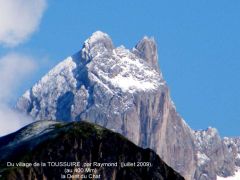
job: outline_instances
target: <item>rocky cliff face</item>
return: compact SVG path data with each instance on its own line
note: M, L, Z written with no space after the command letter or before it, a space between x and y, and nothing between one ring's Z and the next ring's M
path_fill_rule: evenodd
M224 137L222 141L223 141L224 147L225 145L227 149L230 154L232 154L233 158L233 162L235 163L235 166L240 167L240 138L232 138Z
M216 179L217 174L219 176L225 177L234 175L236 167L235 160L237 156L237 151L236 144L228 138L226 138L222 140L220 136L215 128L208 128L207 130L201 131L194 131L196 139L195 143L197 154L198 167L194 177L197 179ZM233 153L228 144L231 144L236 154Z
M207 135L213 132L193 132L185 122L178 114L174 105L171 100L168 88L159 68L157 49L155 41L151 38L144 37L131 51L122 46L116 48L107 34L100 32L96 32L90 38L86 40L82 48L79 52L63 61L54 68L20 98L17 104L17 108L21 111L26 113L38 120L44 119L49 120L76 121L82 119L86 119L91 122L98 124L114 131L120 133L136 144L144 148L148 147L154 149L161 158L169 165L184 176L187 180L194 179L207 179L211 180L216 179L216 174L224 176L232 175L234 172L233 164L231 160L231 154L217 134L207 140L207 147L205 141Z
M72 123L60 123L49 121L41 121L30 125L13 134L0 138L0 160L1 164L0 169L1 178L11 180L20 179L18 180L33 179L62 179L65 175L69 179L100 179L105 180L128 179L140 179L173 180L185 180L180 175L167 165L157 156L155 152L149 149L142 149L132 143L119 134L113 132L98 126L84 122ZM69 165L57 165L56 162L64 164L64 162L81 162L81 164ZM18 167L15 164L19 162L26 163L35 163L35 165L30 165ZM14 167L5 166L7 162L15 163ZM137 167L138 162L145 162L145 165ZM36 163L46 164L46 166L37 166ZM129 165L130 162L136 165Z

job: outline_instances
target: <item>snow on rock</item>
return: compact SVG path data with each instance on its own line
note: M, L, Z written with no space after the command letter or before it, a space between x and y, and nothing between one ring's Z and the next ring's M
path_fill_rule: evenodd
M28 100L30 100L30 90L27 90L23 95L23 97L27 99Z
M195 136L195 140L194 142L197 149L197 150L201 152L201 155L197 154L198 164L198 171L203 171L207 174L209 179L212 179L214 176L213 172L220 176L226 176L224 177L230 176L234 174L234 166L235 168L234 160L234 156L231 152L227 150L227 146L226 145L223 141L218 133L217 129L209 127L208 129L200 131L193 131L193 132ZM195 178L198 179L198 177Z
M109 59L106 59L101 56L96 56L98 57L93 58L92 62L88 66L92 69L92 73L99 78L102 83L113 88L118 88L122 91L132 93L136 91L145 91L157 89L161 85L165 85L165 82L161 81L161 77L157 71L150 66L143 60L137 57L128 50L123 47L120 47L113 50L112 55Z
M227 149L229 152L229 153L233 154L235 162L235 165L239 167L240 167L240 138L234 138L224 137L223 140L223 142L227 148Z
M195 144L198 149L202 151L205 151L205 149L211 149L210 147L212 146L216 138L221 141L220 138L220 136L218 134L217 129L209 127L208 129L204 130L197 131L193 131L194 136L195 134L195 140L196 138Z
M51 91L59 91L64 89L70 86L71 87L76 87L77 82L75 78L74 77L73 71L76 67L76 63L73 61L72 57L69 57L63 61L56 66L51 70L50 70L48 74L46 74L34 87L33 85L32 91L33 95L37 96L41 93L48 93Z
M85 44L91 45L102 40L106 38L109 39L110 39L109 35L100 31L95 31L97 32L94 32L90 38L85 41Z
M24 94L19 100L17 104L17 107L22 107L22 109L32 106L31 112L31 116L35 116L37 113L40 117L39 109L43 109L48 112L56 113L54 105L56 104L59 97L69 91L76 88L77 86L77 81L75 77L74 76L74 72L77 66L76 62L73 59L73 57L68 57L68 58L61 62L51 70L44 76L43 76L39 82L34 85L31 89L27 90ZM49 117L42 119L52 120L54 115L50 114L49 113ZM48 104L52 104L49 108L45 108ZM24 110L27 114L28 109ZM35 100L34 102L31 100ZM36 119L39 120L41 119Z
M81 52L83 59L85 59L87 61L91 60L93 58L105 53L109 51L112 51L114 48L113 44L111 39L107 34L100 31L98 31L94 33L93 32L92 36L85 41L82 49Z
M210 161L209 157L206 156L206 154L202 153L199 151L197 153L197 160L198 166L200 166L204 165Z
M234 176L225 177L217 176L217 180L240 180L240 169L239 167L236 171Z

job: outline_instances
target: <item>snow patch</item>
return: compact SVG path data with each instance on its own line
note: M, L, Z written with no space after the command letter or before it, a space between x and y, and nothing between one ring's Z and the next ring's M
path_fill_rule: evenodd
M160 85L165 85L165 83L162 79L158 72L147 64L144 60L138 58L128 50L122 46L114 50L111 57L106 61L100 57L96 57L93 61L97 62L94 67L94 72L98 77L104 84L109 84L116 88L120 88L124 92L128 92L133 93L137 91L149 91L158 89Z
M197 154L197 158L198 162L197 160L198 166L201 166L205 164L209 161L211 160L206 156L207 155L198 151Z
M51 70L50 71L47 75L42 78L41 83L47 83L51 77L58 75L58 74L63 75L67 72L72 72L72 70L76 68L76 63L74 62L73 61L72 57L69 57L64 60L64 61L60 63Z
M145 81L140 81L137 79L131 76L129 77L124 77L120 75L116 76L113 80L112 78L111 82L114 86L118 86L119 87L124 91L134 91L135 89L144 90L142 91L153 89L157 88L155 87L157 86L153 83Z
M236 171L234 176L224 177L217 176L217 180L240 180L240 169L239 167Z
M97 32L94 32L90 38L85 41L85 44L92 44L102 39L106 38L110 39L109 35L100 31L95 31Z
M27 90L23 95L23 97L30 101L31 100L30 97L30 90Z

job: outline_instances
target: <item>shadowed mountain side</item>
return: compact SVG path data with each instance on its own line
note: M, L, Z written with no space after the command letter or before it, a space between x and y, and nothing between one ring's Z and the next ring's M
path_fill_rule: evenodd
M0 154L2 155L0 158L1 165L0 172L2 178L11 180L14 179L60 179L61 174L64 174L65 167L40 167L6 167L6 163L9 162L15 163L20 162L81 162L81 166L67 167L69 170L68 176L77 177L87 177L88 180L93 174L101 179L111 180L118 179L130 179L143 180L147 179L172 180L181 180L185 179L182 177L162 161L156 153L149 149L143 149L137 146L119 134L98 126L86 122L58 123L51 121L41 121L32 124L10 135L0 138ZM94 166L88 168L93 169L94 173L90 173L85 171L78 172L79 168L83 168L83 163L94 163L92 162L105 163L117 163L117 166L102 167ZM150 166L148 167L121 167L121 162L136 162L149 162ZM42 131L34 132L42 126Z

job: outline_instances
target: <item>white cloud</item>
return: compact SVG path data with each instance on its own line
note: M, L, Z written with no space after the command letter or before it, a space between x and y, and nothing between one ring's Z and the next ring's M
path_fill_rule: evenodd
M8 106L8 103L18 86L30 75L36 68L36 64L35 64L33 59L30 57L24 55L13 53L11 53L1 58L0 59L0 136L13 132L32 121L31 120L30 118L15 111Z
M17 112L7 106L3 104L0 104L0 137L16 131L17 130L28 124L32 122L32 120L31 118Z
M21 54L11 53L1 58L0 59L0 102L4 102L8 101L12 98L12 94L17 87L22 83L23 83L22 80L35 70L36 66L35 62L32 58Z
M42 17L43 13L46 8L46 0L0 0L0 44L3 44L9 46L15 46L29 38L29 37L33 32L37 30L39 24Z

